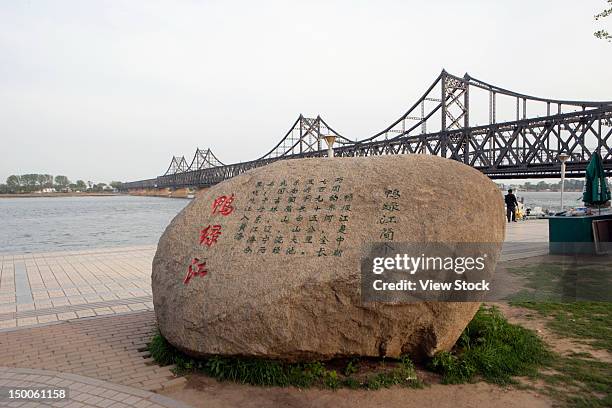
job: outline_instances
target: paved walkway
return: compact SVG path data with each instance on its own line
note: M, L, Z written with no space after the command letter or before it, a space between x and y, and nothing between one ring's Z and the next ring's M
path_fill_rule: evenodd
M164 408L189 408L185 404L154 393L133 388L114 384L73 374L64 373L34 369L24 369L0 367L0 386L2 390L0 397L0 406L7 407L68 407L72 408L87 407L110 408ZM67 392L67 397L62 399L44 399L25 401L21 400L8 400L8 389L25 389L52 391L56 389L60 393L62 389Z
M147 390L159 390L184 383L184 378L175 378L169 367L160 367L154 363L145 349L155 330L155 317L153 311L144 311L111 316L77 319L60 323L0 332L0 367L28 368L50 370L71 373Z
M532 220L507 223L506 234L506 239L504 243L501 258L502 261L506 261L548 254L548 220L543 219L541 220Z
M114 248L74 252L43 253L14 255L0 255L0 329L20 327L93 316L109 315L134 311L152 310L151 285L151 264L155 251L155 246Z

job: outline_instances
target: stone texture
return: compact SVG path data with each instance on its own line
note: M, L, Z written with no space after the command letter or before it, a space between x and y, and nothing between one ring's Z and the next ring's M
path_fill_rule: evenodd
M200 356L215 354L271 357L288 360L325 359L351 355L397 357L405 352L417 356L450 349L479 307L478 303L361 304L360 295L360 261L364 244L381 240L385 226L378 222L382 216L395 215L394 242L503 242L505 225L501 196L495 184L479 172L458 162L425 155L406 155L361 158L307 159L281 161L246 173L204 191L172 221L160 240L153 264L152 283L154 304L160 331L171 343L189 354ZM218 196L234 194L233 211L228 215L212 214L212 204ZM221 234L212 246L200 245L200 232L209 225L221 226ZM186 285L183 281L193 257L206 262L206 276L194 276ZM387 190L398 190L402 197L395 199L386 197ZM399 206L399 211L382 210L385 203ZM311 178L314 182L309 193L304 191ZM296 179L298 194L291 194ZM342 250L341 256L333 256L334 249ZM320 248L324 248L327 256L318 256ZM311 224L316 232L306 232ZM333 216L331 221L325 219L325 214ZM319 243L324 235L327 244ZM315 214L319 222L310 221ZM247 242L253 235L255 242Z

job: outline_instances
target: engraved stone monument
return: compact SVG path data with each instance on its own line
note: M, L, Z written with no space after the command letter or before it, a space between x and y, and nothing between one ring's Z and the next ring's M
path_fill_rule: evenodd
M450 349L479 307L479 302L426 302L405 304L363 303L360 296L360 266L364 245L375 242L503 242L505 226L502 200L496 185L478 171L455 161L424 155L400 155L380 157L284 160L253 170L214 186L201 194L174 219L161 238L153 264L153 299L160 331L169 342L186 353L196 356L220 354L274 358L295 361L351 356L370 356L431 355L437 351Z

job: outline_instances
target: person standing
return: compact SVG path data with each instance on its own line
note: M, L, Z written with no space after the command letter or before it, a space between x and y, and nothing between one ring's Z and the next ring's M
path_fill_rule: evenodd
M513 193L513 189L509 189L507 194L504 198L506 206L506 211L508 222L516 222L516 209L518 206L518 202L516 197Z

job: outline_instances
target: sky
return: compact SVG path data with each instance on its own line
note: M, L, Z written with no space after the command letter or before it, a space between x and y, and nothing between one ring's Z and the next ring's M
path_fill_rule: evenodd
M594 30L612 26L612 17L599 24L592 17L606 6L605 0L417 1L135 1L0 1L0 183L10 174L36 173L61 174L76 179L108 182L151 178L164 173L173 155L185 155L189 161L197 148L211 148L224 163L252 160L263 155L280 140L300 113L312 118L319 114L337 131L351 139L363 139L385 128L410 107L443 69L460 76L467 72L480 79L522 93L559 99L612 100L612 44L593 37Z

